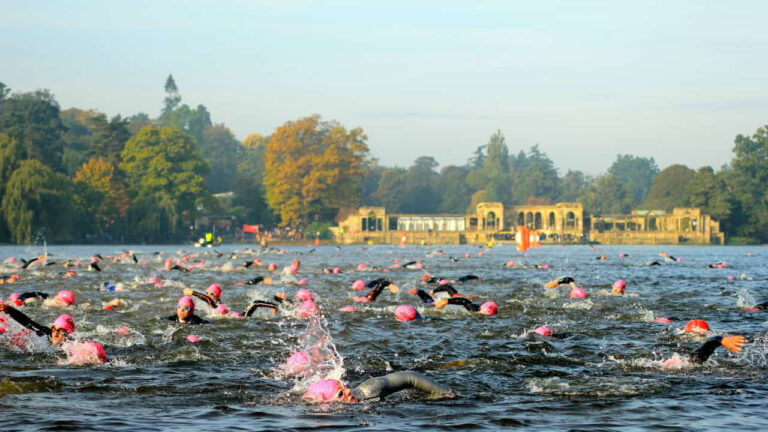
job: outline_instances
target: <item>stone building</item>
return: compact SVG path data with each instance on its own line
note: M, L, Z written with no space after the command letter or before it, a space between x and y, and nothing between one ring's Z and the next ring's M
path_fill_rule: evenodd
M474 214L461 215L451 214L389 214L384 207L361 207L343 220L332 230L339 243L432 244L484 244L490 242L513 242L516 226L523 226L540 233L541 244L581 243L587 241L606 244L723 244L724 237L719 228L719 224L696 208L675 208L671 214L660 211L636 210L630 215L586 217L581 203L559 203L548 205L505 206L498 202L484 202L478 204Z

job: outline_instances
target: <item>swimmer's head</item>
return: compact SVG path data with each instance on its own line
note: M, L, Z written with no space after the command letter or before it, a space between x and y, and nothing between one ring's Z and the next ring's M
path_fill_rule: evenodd
M206 294L212 297L216 300L218 301L220 299L222 292L221 287L218 283L214 283L209 286L206 291Z
M571 291L570 296L572 298L586 298L587 294L585 290L579 287L573 287Z
M479 313L481 314L488 315L494 315L496 314L498 310L498 306L496 302L490 301L483 303L480 307Z
M351 287L351 289L356 290L363 290L365 287L365 282L362 280L357 280L355 281L354 281Z
M311 291L306 289L299 289L295 295L295 299L300 301L313 300L313 295Z
M187 321L194 312L196 307L192 298L187 296L183 296L178 300L176 309L176 313L179 320L183 321Z
M75 324L74 320L70 315L66 314L62 314L55 320L51 328L51 341L53 345L57 345L66 339L67 335L75 331Z
M220 304L216 307L215 312L221 315L226 315L230 312L229 311L228 307L224 304Z
M535 333L545 337L551 337L552 333L551 329L550 329L546 326L540 326L534 329Z
M395 316L396 320L402 322L406 322L414 320L420 317L416 309L409 305L402 305L397 307L395 311Z
M66 290L62 290L57 293L56 298L56 302L64 306L69 306L75 303L75 295L70 291Z
M613 283L612 288L612 292L616 294L624 294L625 292L626 282L622 279L618 279Z
M695 319L688 322L685 327L684 332L687 333L704 334L708 332L710 328L706 321L699 319Z
M332 402L336 401L347 402L353 402L355 401L351 394L350 390L344 387L342 383L338 380L332 379L323 379L312 384L302 397L307 401L316 403L325 402Z

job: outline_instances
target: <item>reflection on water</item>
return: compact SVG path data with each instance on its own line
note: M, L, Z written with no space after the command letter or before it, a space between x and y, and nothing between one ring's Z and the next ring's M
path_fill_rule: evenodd
M35 338L22 350L10 343L13 323L0 339L0 418L4 430L30 428L163 430L180 428L267 430L317 427L410 430L529 428L543 430L568 428L603 429L670 427L696 429L756 430L768 427L764 412L768 343L765 336L768 314L743 310L768 298L766 256L762 248L720 247L603 247L598 251L585 246L543 247L524 255L505 245L487 251L473 246L420 247L354 246L289 247L285 252L247 253L240 247L188 250L187 261L176 247L131 247L140 262L125 258L118 263L107 257L121 255L120 248L105 246L42 246L0 248L0 275L9 276L20 266L7 258L29 258L49 252L50 266L31 265L16 283L0 285L0 294L5 300L11 292L71 290L77 297L76 305L65 310L75 318L78 338L103 344L111 361L105 365L66 365L66 354ZM370 377L401 370L416 370L456 390L460 398L433 402L413 393L398 393L381 402L353 405L306 405L299 397L311 380L338 376L352 386ZM181 327L168 320L184 287L202 292L214 281L223 287L222 301L233 311L241 311L254 299L270 300L279 290L291 298L299 288L311 288L324 317L317 320L298 319L295 308L285 304L277 314L261 308L248 320L216 315L200 300L196 312L212 324ZM489 318L451 305L437 311L407 291L421 283L424 273L454 279L467 274L482 276L482 280L455 285L462 294L499 302L499 314ZM685 356L702 341L680 332L687 319L705 319L715 332L746 335L748 341L740 355L721 350L702 366L663 370L661 363L675 353ZM385 275L401 288L397 295L385 290L375 303L355 303L352 298L366 293L349 289L356 279L370 280ZM567 289L545 289L544 282L565 276L573 276L589 295L588 299L570 299ZM287 358L302 350L314 359L308 372L289 374L282 370ZM22 309L32 318L47 325L64 310L35 303ZM415 306L424 319L403 324L394 319L394 309L403 303ZM237 285L260 275L266 276L269 262L279 265L272 285ZM424 260L424 270L393 269L383 272L396 261ZM661 249L683 260L647 268ZM167 271L163 268L166 258L193 268L190 272ZM613 280L627 280L627 296L610 295ZM279 274L297 257L302 261L298 276ZM91 255L102 254L101 272L86 271ZM564 338L545 338L532 331L544 324ZM679 317L682 321L665 324L653 323L657 317ZM242 262L259 258L263 265L244 268ZM81 261L82 267L63 267L70 257ZM341 274L324 274L322 268L341 267ZM729 264L720 270L706 267L724 261ZM339 312L344 306L354 306L354 312ZM309 281L306 286L294 285L300 278ZM69 268L77 274L64 278ZM605 252L607 260L594 259Z

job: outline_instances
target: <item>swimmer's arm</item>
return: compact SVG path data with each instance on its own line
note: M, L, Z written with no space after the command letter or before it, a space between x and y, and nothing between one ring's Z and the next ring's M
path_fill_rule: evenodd
M192 291L190 294L205 301L208 305L210 308L214 309L218 306L215 300L209 296L195 291Z
M701 346L691 353L689 360L692 363L700 364L705 362L714 352L721 344L723 337L721 336L713 336L706 340Z
M434 293L443 292L448 292L451 296L458 293L458 292L455 288L448 284L444 284L437 287L433 290Z
M469 300L465 298L459 297L454 297L456 298L451 298L447 300L447 304L461 305L467 310L472 312L476 312L480 310L480 307Z
M451 389L415 372L406 371L391 373L385 376L370 379L360 384L355 390L354 394L356 393L366 399L383 398L393 393L408 389L416 389L437 396L452 396L453 393Z
M421 299L423 303L432 303L435 301L434 300L429 294L422 290L417 290L416 295Z
M264 301L256 300L251 303L246 309L243 313L243 316L249 317L255 312L257 308L261 307L265 307L272 308L274 313L277 311L278 307L276 304Z
M211 322L201 318L198 316L193 314L190 319L189 324L197 325L198 324L207 324Z
M26 314L12 307L4 304L4 308L0 310L6 313L18 323L23 326L36 332L37 336L51 336L51 328L43 326L29 318Z

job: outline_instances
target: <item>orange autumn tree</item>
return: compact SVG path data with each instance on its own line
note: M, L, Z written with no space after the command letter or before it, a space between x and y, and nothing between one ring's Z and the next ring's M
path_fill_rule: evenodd
M362 200L362 183L368 156L367 137L359 127L348 131L335 121L321 121L319 114L286 123L275 130L266 145L264 181L267 203L280 216L282 225L297 225L308 221L316 216L324 220L332 218L340 207L357 206Z
M82 184L86 189L87 198L84 203L87 213L95 218L97 222L102 229L107 227L113 223L119 218L125 215L130 203L125 187L117 180L115 166L103 158L99 157L90 159L79 168L74 179L75 184Z

